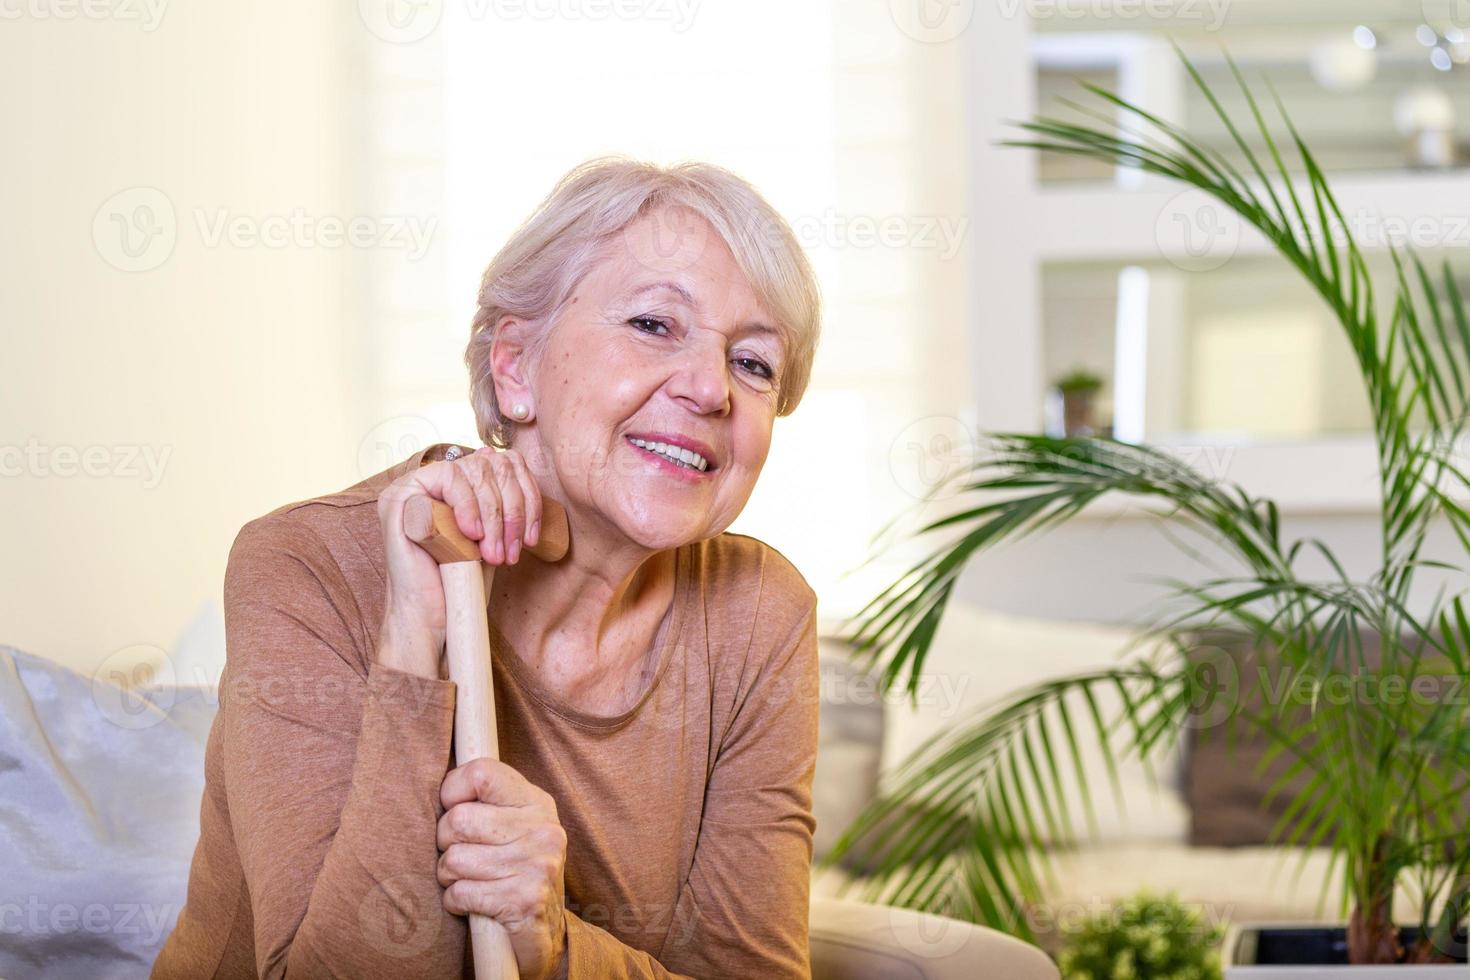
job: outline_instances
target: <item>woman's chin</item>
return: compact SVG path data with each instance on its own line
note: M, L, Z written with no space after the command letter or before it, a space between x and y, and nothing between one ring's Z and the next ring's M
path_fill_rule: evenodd
M690 519L686 521L671 520L672 515L666 513L656 518L651 518L634 514L619 522L625 535L642 547L654 553L675 548L703 537L704 520Z

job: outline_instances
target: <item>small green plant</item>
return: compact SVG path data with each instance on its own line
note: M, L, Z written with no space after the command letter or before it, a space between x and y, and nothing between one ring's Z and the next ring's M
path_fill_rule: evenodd
M1066 980L1221 980L1218 946L1223 937L1223 928L1204 922L1199 912L1181 903L1174 895L1157 896L1145 891L1067 931L1059 965Z
M1091 393L1100 390L1104 383L1101 376L1087 369L1079 367L1072 370L1065 374L1055 382L1055 386L1065 394L1080 393Z

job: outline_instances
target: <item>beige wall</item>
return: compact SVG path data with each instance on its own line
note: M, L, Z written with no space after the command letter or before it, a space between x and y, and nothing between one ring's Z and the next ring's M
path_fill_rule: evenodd
M898 574L893 561L845 579L876 529L923 492L909 456L965 425L973 400L965 300L972 243L985 232L966 210L964 46L922 43L897 29L887 8L832 4L783 15L784 32L768 37L768 15L747 5L708 4L686 32L661 23L601 25L463 21L467 7L446 5L439 29L409 44L366 28L356 4L300 5L168 5L157 23L33 17L0 24L0 117L20 152L0 187L14 234L0 239L6 382L0 390L0 450L20 473L0 479L4 562L0 641L88 670L138 643L171 651L186 623L218 598L229 544L241 523L278 505L353 483L430 438L467 439L460 352L478 270L566 167L598 152L625 152L655 160L712 159L746 176L807 234L826 300L826 325L812 386L799 413L781 421L757 494L732 529L766 539L793 559L818 589L826 622L853 611ZM298 210L311 219L406 213L434 224L432 254L405 260L401 247L333 247L316 238L284 247L207 241L219 212L252 226ZM139 205L174 209L177 240L167 259L129 257L117 222L150 220ZM659 50L659 76L678 108L647 101L648 79L624 75L625 49ZM567 54L579 69L542 79L538 100L483 101ZM785 73L752 79L712 70L756 42ZM55 452L96 451L103 474L59 476ZM864 243L856 230L898 217L914 244ZM544 105L584 106L581 124L547 126ZM118 465L135 449L151 453L156 476ZM506 153L501 131L520 133L525 147ZM836 484L823 458L847 458ZM589 92L588 73L607 82Z
M337 4L209 4L170 5L155 28L129 21L23 17L0 24L0 119L4 125L6 178L0 184L6 232L1 237L0 464L0 641L89 671L117 649L144 643L167 648L203 602L217 597L228 547L242 522L280 503L355 481L365 395L342 368L363 356L351 326L353 253L344 247L206 244L195 216L242 215L248 224L277 214L342 215L346 200L341 120L352 96L343 90ZM163 192L176 210L177 239L171 255L151 269L124 272L119 230L107 213L94 239L98 211L116 192L142 187ZM147 193L108 208L127 217L137 203L157 200ZM143 250L139 260L151 265L159 254Z

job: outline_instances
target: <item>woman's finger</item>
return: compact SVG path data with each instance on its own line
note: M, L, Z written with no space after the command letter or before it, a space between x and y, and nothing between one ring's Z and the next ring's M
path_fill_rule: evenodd
M513 450L508 450L506 455L510 457L517 477L522 488L525 504L525 514L526 526L524 541L527 546L536 544L539 539L539 535L542 507L540 490L523 456Z
M526 523L525 516L524 493L512 462L504 453L497 453L488 461L502 502L503 540L507 563L514 563L519 557Z
M482 521L480 503L463 470L452 461L437 461L420 468L414 473L414 480L432 497L442 500L453 509L460 532L472 540L480 540L486 536L487 530Z
M436 829L436 843L440 852L457 843L505 844L521 838L545 822L545 816L526 807L502 806L467 800L447 810L439 820Z
M452 769L441 782L441 802L446 810L462 802L475 801L505 806L523 806L536 805L544 808L550 796L527 780L514 768L498 759L479 758Z
M503 844L453 843L438 858L436 873L439 883L445 887L460 879L495 880L533 871L544 874L548 859L523 839Z
M535 880L525 875L512 875L507 877L490 880L463 878L456 881L446 888L442 900L445 909L452 914L461 915L478 914L494 918L513 934L526 927L535 925L534 921L527 921L528 917L534 916L553 901L560 900L549 883Z
M482 559L492 564L501 564L504 560L503 531L501 527L502 502L499 488L487 462L477 456L470 456L459 467L475 494L479 514L484 530L484 535L480 542Z

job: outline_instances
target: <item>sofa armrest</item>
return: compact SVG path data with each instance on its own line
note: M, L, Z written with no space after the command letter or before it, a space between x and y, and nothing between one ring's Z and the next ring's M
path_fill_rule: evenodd
M1049 957L1040 950L1013 937L988 928L938 916L895 907L813 896L811 900L809 937L813 980L1059 980L1059 972Z

